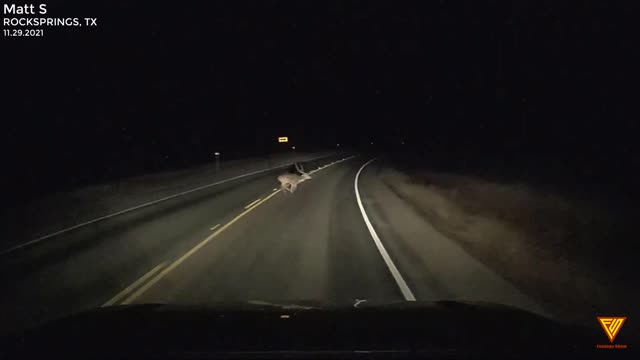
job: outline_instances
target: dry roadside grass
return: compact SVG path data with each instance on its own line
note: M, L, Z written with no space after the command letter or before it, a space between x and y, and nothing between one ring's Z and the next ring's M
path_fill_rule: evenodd
M396 194L409 202L441 232L461 245L464 249L545 306L557 317L569 321L592 323L597 314L628 313L639 298L634 285L629 283L615 258L614 230L619 228L610 214L583 204L516 184L499 184L472 177L425 172L409 175L393 170L385 170L381 178Z

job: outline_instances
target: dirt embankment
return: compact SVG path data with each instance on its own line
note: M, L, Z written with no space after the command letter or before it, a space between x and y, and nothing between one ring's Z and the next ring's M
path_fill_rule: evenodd
M409 202L441 232L462 245L467 251L544 305L560 319L592 323L597 314L630 314L640 299L633 274L633 241L612 214L584 203L536 190L522 184L500 184L473 177L427 172L408 174L388 169L382 176L386 184L397 194Z

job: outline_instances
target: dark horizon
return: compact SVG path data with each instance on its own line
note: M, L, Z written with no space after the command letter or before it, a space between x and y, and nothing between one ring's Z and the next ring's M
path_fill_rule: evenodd
M531 1L506 6L468 1L385 5L378 3L356 4L337 2L312 5L280 2L212 3L201 9L155 4L125 2L96 5L77 2L49 6L54 13L91 14L101 17L101 26L91 31L58 30L44 38L28 41L4 40L10 70L3 103L5 168L11 185L31 189L52 183L52 178L84 178L78 183L191 166L207 162L215 150L238 158L282 150L275 138L288 135L300 151L332 148L339 143L344 149L384 151L398 147L444 162L462 159L466 162L548 171L555 167L584 176L603 177L639 166L634 145L637 124L630 111L632 82L626 75L633 58L625 4L582 3L579 7Z
M636 210L640 201L637 110L634 106L638 57L631 1L393 1L210 1L202 3L131 0L91 1L68 0L48 3L43 14L3 14L3 95L0 99L3 206L0 214L0 334L1 354L35 352L110 355L133 345L134 354L281 356L292 349L291 356L404 356L442 354L516 355L521 344L534 359L568 351L568 358L590 357L594 351L624 351L638 333L637 242ZM316 319L333 328L357 329L326 341ZM248 331L228 332L238 317L258 325ZM507 330L513 341L486 328L488 318L497 331ZM214 317L202 316L194 307L220 312ZM385 324L385 318L394 322L378 331L366 324ZM355 322L350 314L366 315L366 322ZM65 324L80 334L70 336ZM293 330L290 337L277 329ZM615 349L599 349L614 342Z

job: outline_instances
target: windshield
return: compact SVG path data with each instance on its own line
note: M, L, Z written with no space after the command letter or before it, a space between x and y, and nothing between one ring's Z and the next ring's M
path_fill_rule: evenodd
M17 331L88 310L136 304L206 305L259 303L356 308L360 305L447 301L502 304L562 322L585 325L609 345L603 317L632 319L640 299L634 275L637 252L631 230L635 206L637 122L631 112L628 74L632 50L624 5L587 2L577 5L532 1L501 5L476 1L403 3L228 1L189 3L139 1L68 1L37 4L3 4L3 82L2 111L3 197L0 256L2 286L1 333Z

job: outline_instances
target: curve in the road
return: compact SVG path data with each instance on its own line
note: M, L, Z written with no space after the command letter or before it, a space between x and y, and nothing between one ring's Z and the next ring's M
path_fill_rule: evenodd
M358 171L355 177L354 185L357 202L364 221L379 252L392 275L397 285L406 301L415 301L416 299L413 293L409 287L395 264L389 255L367 215L362 202L358 186L359 177L362 171L365 167L376 159L374 158L365 163Z
M119 303L124 305L133 303L137 299L173 270L233 224L246 215L270 199L283 190L277 189L268 196L263 199L259 199L246 206L244 211L219 228L213 227L218 229L194 247L176 260L165 267L160 265L153 269L105 303L103 306L110 306ZM331 166L356 157L352 156L334 162L309 172L311 174ZM161 271L157 272L161 267Z

